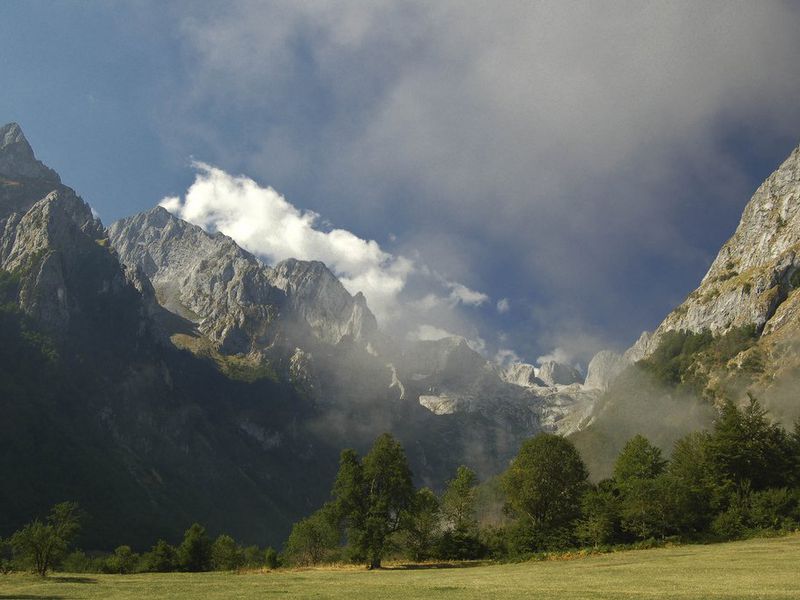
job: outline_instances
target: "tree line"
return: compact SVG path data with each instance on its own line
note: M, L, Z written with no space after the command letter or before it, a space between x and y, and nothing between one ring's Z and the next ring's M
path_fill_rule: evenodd
M602 549L624 544L658 543L669 539L709 541L736 539L756 532L800 529L800 424L790 433L770 420L758 401L752 398L742 409L731 402L724 403L712 430L691 433L675 443L670 459L640 434L629 440L618 455L611 478L591 484L584 462L569 438L543 433L525 441L506 471L497 480L504 517L499 524L480 523L477 517L479 488L474 472L462 465L440 495L425 487L416 490L402 446L388 434L381 435L363 458L351 449L343 450L330 501L313 514L295 524L284 548L284 560L290 564L305 565L348 560L376 569L387 556L417 561L451 559L515 559L538 553L584 547Z
M711 541L735 539L764 531L790 531L800 529L800 421L791 433L769 420L759 402L752 397L744 408L725 402L712 429L692 433L675 442L670 458L640 434L629 440L616 458L612 477L592 484L584 462L571 440L545 432L525 441L505 472L480 486L475 473L466 466L459 467L440 495L427 487L416 489L403 447L389 433L379 436L363 458L350 448L342 451L329 502L309 516L295 523L280 555L273 548L243 547L225 533L212 540L202 525L192 524L177 547L159 539L149 551L139 554L124 544L107 555L68 550L79 530L82 516L77 504L68 502L55 505L46 519L33 521L0 543L0 571L27 569L42 575L55 568L65 571L114 573L225 570L348 561L379 569L386 556L414 561L490 559L499 560L522 559L538 553L579 548L610 549L619 545L660 543L666 540ZM502 519L491 524L479 518L488 498L502 508Z
M182 542L175 547L162 539L158 540L149 551L139 554L127 545L121 545L111 553L86 553L80 550L68 551L80 529L82 515L77 504L73 502L64 502L54 506L45 520L35 519L5 540L0 539L0 573L28 570L41 576L56 568L64 572L125 574L139 572L173 572L231 571L243 568L277 568L279 554L272 548L262 549L255 545L244 547L236 543L230 535L222 534L212 540L202 525L195 523L186 530Z

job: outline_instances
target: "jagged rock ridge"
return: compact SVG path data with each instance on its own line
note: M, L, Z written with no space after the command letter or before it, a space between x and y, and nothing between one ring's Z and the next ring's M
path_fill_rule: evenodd
M291 345L304 336L306 327L320 342L337 345L345 336L367 343L373 339L377 324L362 295L351 296L333 274L321 263L289 259L269 268L222 233L211 234L174 216L163 208L158 208L118 221L109 228L110 239L122 262L132 267L140 266L152 282L160 302L165 308L191 321L226 353L244 353L264 351L277 341Z

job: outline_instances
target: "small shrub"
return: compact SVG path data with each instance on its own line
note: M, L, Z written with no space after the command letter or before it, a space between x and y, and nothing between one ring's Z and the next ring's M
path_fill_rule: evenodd
M798 513L798 497L797 492L792 492L784 488L777 489L773 488L754 493L750 496L749 503L748 523L752 528L777 530L794 528L799 524L795 519Z
M265 558L264 563L267 568L272 569L276 569L279 565L279 560L278 553L272 547L268 547L265 552Z
M128 574L134 572L139 561L139 555L131 550L131 546L123 545L118 547L114 550L113 554L108 557L106 561L106 572L118 574Z
M713 520L711 526L711 530L713 534L720 538L730 540L741 538L744 534L745 530L744 517L741 512L735 509L730 509L718 515Z

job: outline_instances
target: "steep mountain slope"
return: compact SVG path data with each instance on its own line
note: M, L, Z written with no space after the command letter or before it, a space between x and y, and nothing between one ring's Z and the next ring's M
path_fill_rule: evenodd
M225 531L248 543L280 545L291 523L320 505L330 487L341 447L349 446L364 451L378 434L391 430L405 446L418 482L439 488L460 464L469 464L485 477L500 472L524 438L546 427L556 428L563 412L523 387L504 381L496 368L459 339L394 345L382 336L362 294L350 295L323 263L288 260L269 268L223 235L209 234L158 209L123 220L107 232L84 202L35 157L18 125L0 128L0 405L0 464L5 480L0 492L0 535L6 535L59 500L76 499L90 515L81 544L88 549L130 543L142 549L159 537L174 539L193 521L203 521L213 533ZM436 414L420 403L420 396L450 395L462 409Z
M740 347L721 364L715 364L707 352L699 354L691 375L701 375L705 382L705 395L713 399L742 397L747 390L776 401L774 391L795 381L800 364L800 292L800 148L796 148L757 190L747 205L735 233L723 246L697 289L661 323L652 336L642 338L631 351L650 358L664 342L669 332L686 331L696 333L707 331L715 338L741 338ZM798 403L781 407L772 402L779 416L800 416Z
M699 286L652 333L646 332L622 356L606 351L599 353L590 364L586 385L607 390L593 410L588 430L577 434L574 439L591 459L597 475L608 474L610 456L615 455L628 436L644 432L669 452L673 440L686 432L709 425L715 414L713 408L726 400L744 403L749 393L758 397L774 417L789 426L800 417L800 403L796 392L800 383L800 202L800 148L796 149L760 186L746 206L736 231L721 249Z
M715 333L745 325L755 325L760 331L772 319L777 309L791 294L797 286L793 276L800 265L800 148L797 148L758 189L745 208L741 221L731 239L724 244L700 285L656 330L653 340L657 341L663 332L673 330L699 331L707 328ZM782 325L772 322L770 329L774 330Z
M531 386L507 380L497 367L470 348L462 338L447 338L434 341L400 342L383 337L362 293L351 296L322 262L287 259L270 268L222 234L211 234L168 213L161 207L114 223L108 230L113 246L130 269L140 269L151 279L161 306L192 322L198 335L224 355L247 355L249 361L267 365L273 376L300 384L316 401L350 412L352 404L386 413L388 403L402 401L418 404L437 416L454 414L481 415L496 427L515 431L520 439L546 428L556 430L568 422L570 431L581 421L564 419L578 403L583 413L589 393L579 399L567 389L555 395L556 387L577 383L583 378L571 367L550 362L541 366L544 380L536 393ZM173 344L206 353L208 344L180 333L171 334ZM375 418L383 422L385 413Z
M0 491L0 536L64 499L78 500L91 516L82 542L87 548L112 546L125 542L142 547L160 535L175 538L192 520L201 520L217 531L225 529L251 542L279 544L291 522L323 499L325 483L335 470L336 451L308 429L314 406L289 386L266 379L249 384L233 381L209 368L208 363L159 342L153 317L160 311L144 273L123 269L110 247L103 226L93 218L90 208L35 158L17 125L0 128L2 242L0 253L0 467L5 479Z

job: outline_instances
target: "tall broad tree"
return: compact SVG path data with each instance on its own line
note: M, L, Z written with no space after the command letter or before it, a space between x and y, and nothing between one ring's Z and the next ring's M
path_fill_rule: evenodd
M68 548L80 528L80 516L77 502L64 502L54 506L51 510L45 523L37 519L12 535L10 542L15 558L30 565L35 573L44 577L50 569L65 555Z
M383 557L387 551L389 538L407 521L406 514L413 506L414 490L411 473L403 447L387 432L377 438L371 450L359 464L355 451L347 450L342 453L339 472L334 487L334 495L340 519L344 522L348 535L348 541L354 552L354 558L366 561L369 568L379 568Z
M190 528L185 531L184 538L177 550L178 563L183 570L190 572L210 571L212 567L212 543L206 532L205 527L195 522Z
M790 484L793 462L793 454L792 441L783 428L769 421L766 411L754 397L750 396L749 404L741 409L729 401L724 404L708 441L709 457L719 482L731 484L738 490L761 490L772 487L782 487Z
M529 522L535 529L544 530L570 523L578 516L581 496L587 487L588 472L577 450L570 441L558 435L542 433L524 442L517 455L503 477L503 486L510 507Z
M640 479L653 479L663 473L668 462L663 459L661 449L655 446L645 437L641 435L636 435L627 442L619 454L614 467L614 479L621 485L631 480Z

